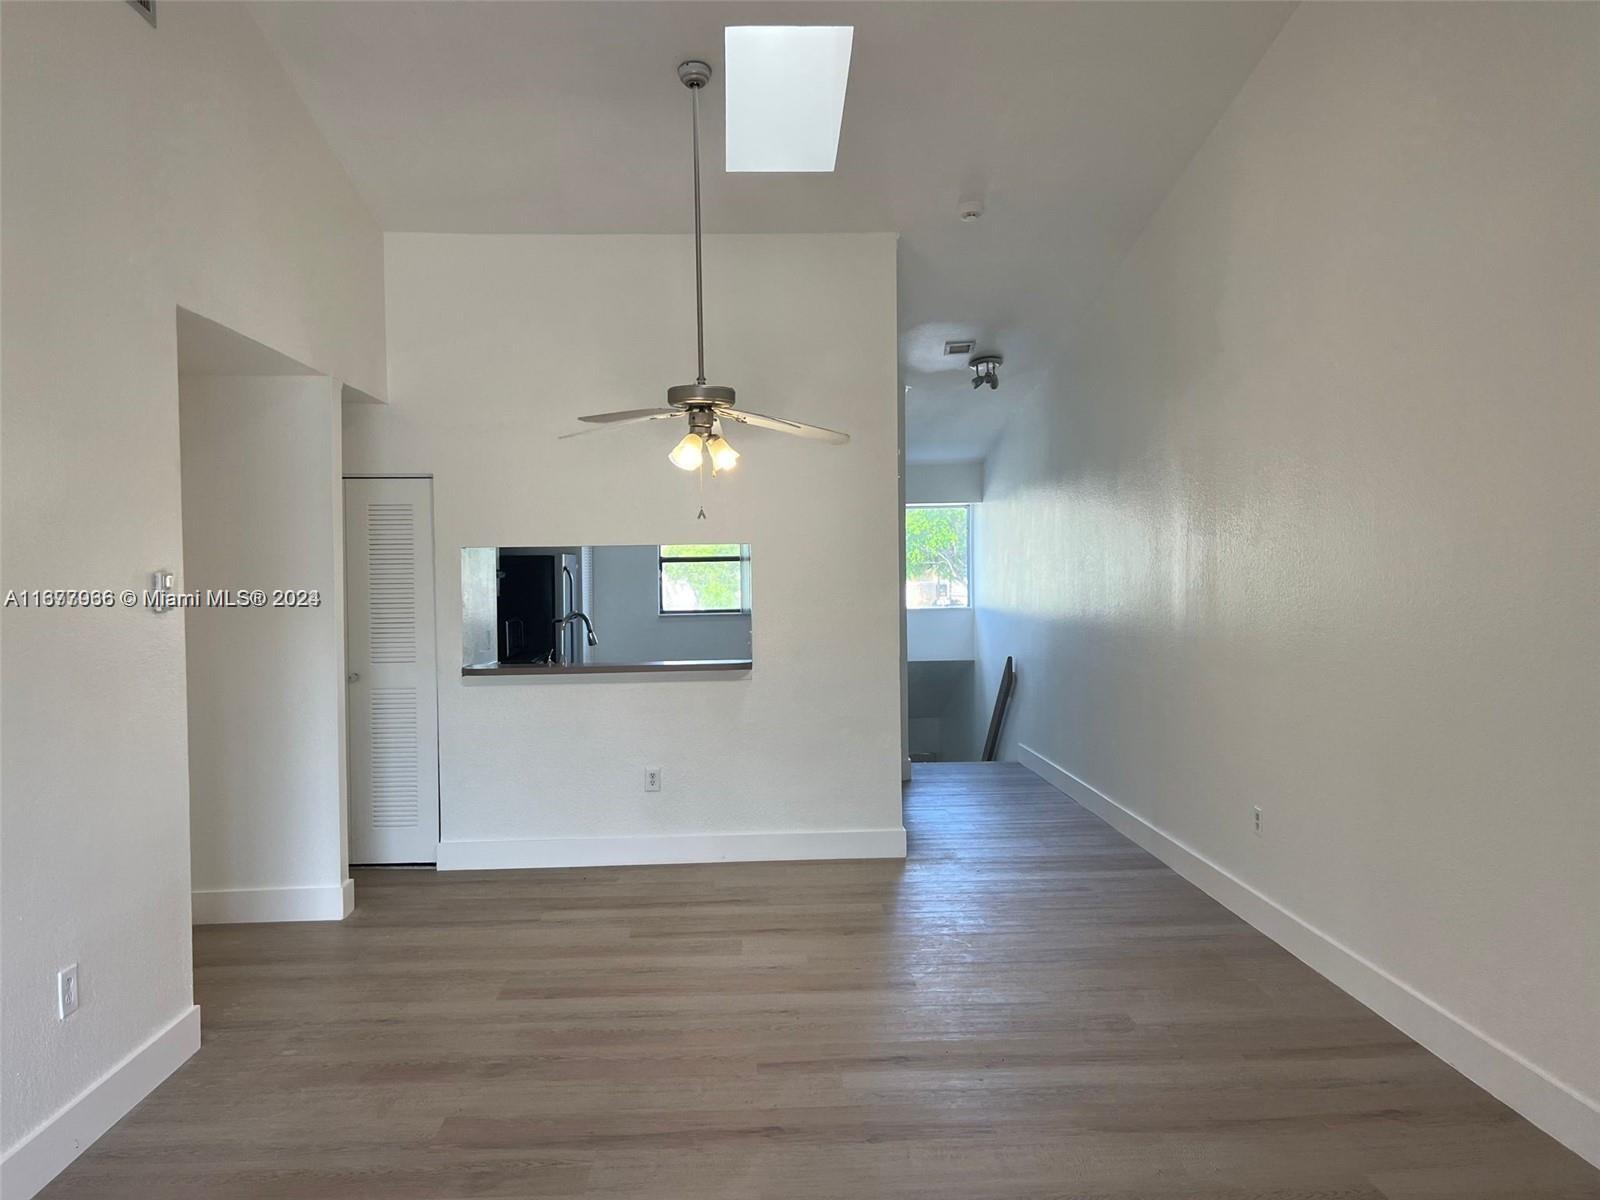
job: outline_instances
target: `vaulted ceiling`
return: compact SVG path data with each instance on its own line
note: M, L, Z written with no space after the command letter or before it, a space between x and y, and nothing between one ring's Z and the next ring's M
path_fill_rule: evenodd
M687 107L674 68L694 56L720 68L724 26L735 24L851 24L855 40L836 172L816 175L732 175L722 172L722 92L713 82L705 106L707 232L899 232L900 321L909 457L927 461L980 457L1085 304L1090 304L1266 49L1292 6L1272 3L878 2L406 3L368 2L254 4L253 13L329 142L385 230L447 232L687 232ZM972 392L964 359L942 355L946 338L969 337L1008 360L1000 391ZM969 196L983 200L983 219L963 224L958 205Z

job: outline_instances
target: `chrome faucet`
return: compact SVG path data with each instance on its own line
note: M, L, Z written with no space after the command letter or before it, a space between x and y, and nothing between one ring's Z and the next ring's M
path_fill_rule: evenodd
M587 644L591 647L598 646L598 641L590 618L580 611L574 610L554 622L558 661L564 665L566 660L561 650L563 639L570 625L576 621L581 621L585 628Z

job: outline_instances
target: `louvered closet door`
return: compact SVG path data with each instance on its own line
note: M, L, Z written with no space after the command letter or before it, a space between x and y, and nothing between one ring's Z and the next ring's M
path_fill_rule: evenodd
M431 480L424 479L346 479L345 492L350 859L352 864L436 862L439 834Z

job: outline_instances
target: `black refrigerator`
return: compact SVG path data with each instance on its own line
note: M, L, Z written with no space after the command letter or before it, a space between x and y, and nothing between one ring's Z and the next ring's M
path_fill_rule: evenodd
M525 552L501 549L497 565L497 637L498 659L501 663L581 662L585 643L580 631L570 626L558 637L557 623L577 607L577 576L579 560L576 554L547 551Z

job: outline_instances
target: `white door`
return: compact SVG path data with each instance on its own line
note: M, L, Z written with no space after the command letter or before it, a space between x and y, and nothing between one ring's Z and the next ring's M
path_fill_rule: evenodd
M439 837L436 664L430 479L351 479L345 479L345 500L350 859L354 865L436 862Z

